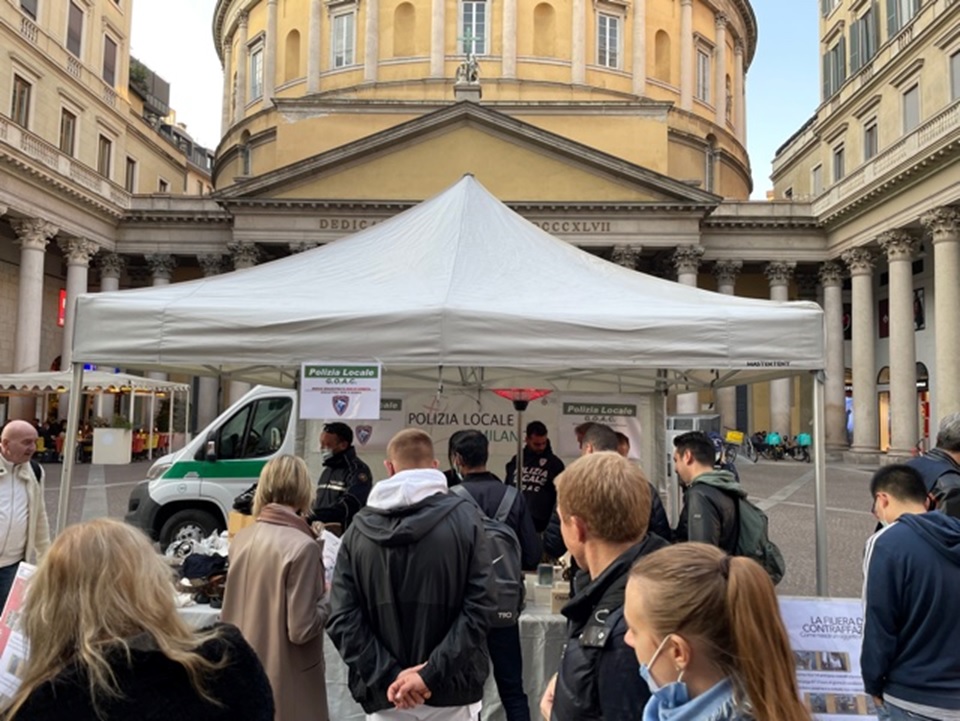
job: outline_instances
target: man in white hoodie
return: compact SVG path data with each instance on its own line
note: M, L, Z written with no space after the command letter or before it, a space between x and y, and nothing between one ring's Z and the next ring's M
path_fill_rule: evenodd
M390 477L374 485L367 502L343 537L336 564L331 592L332 612L327 631L348 667L350 692L373 721L469 721L476 718L490 664L486 642L490 619L496 610L490 554L480 516L469 501L449 494L446 478L439 470L430 436L419 429L398 432L388 446L385 465Z

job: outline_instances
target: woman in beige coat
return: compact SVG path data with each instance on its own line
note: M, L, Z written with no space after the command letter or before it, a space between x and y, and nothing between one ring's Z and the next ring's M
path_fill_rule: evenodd
M314 493L306 465L301 459L290 455L274 458L266 464L259 478L253 509L257 522L239 532L231 544L230 563L221 620L237 626L260 658L272 686L278 721L328 721L323 648L323 632L330 610L325 586L321 544L303 517L310 509Z

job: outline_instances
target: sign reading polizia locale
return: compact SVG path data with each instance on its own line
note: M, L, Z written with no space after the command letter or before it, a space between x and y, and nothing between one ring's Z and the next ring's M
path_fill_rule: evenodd
M300 419L336 420L340 418L347 419L380 419L380 411L382 368L380 363L341 363L307 362L302 365L300 384Z

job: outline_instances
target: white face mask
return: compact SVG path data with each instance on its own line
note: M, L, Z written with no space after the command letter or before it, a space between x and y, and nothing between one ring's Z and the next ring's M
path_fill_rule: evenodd
M323 462L325 462L331 458L334 454L332 449L326 448L320 448L320 455Z

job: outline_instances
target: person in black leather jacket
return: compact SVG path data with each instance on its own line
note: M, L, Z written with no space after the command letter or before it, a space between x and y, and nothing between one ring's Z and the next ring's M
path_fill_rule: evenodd
M388 446L386 466L390 477L378 483L342 538L331 589L331 616L326 630L349 669L349 688L368 715L393 708L407 710L425 703L431 707L459 707L476 718L490 666L486 642L490 621L496 609L489 546L480 517L471 501L449 494L445 477L438 469L430 436L418 429L409 429L396 434Z
M558 674L552 679L541 701L541 714L552 721L636 721L651 693L638 673L635 655L624 639L627 629L623 614L624 594L630 568L641 557L667 545L666 541L647 532L650 502L649 484L640 468L614 452L600 452L582 457L570 465L557 479L558 505L562 532L566 545L582 570L576 580L576 593L561 611L568 620L568 639L561 658Z
M354 515L365 505L372 486L372 474L368 465L358 458L353 444L353 431L348 425L339 422L325 424L320 436L320 445L324 468L318 483L316 497L309 520L340 524L343 530L348 527Z
M739 537L739 523L738 514L739 498L747 496L730 471L714 469L715 449L710 437L700 431L693 431L677 436L674 440L674 465L684 490L684 502L674 535L677 542L692 541L707 543L718 547L730 554L735 554Z

